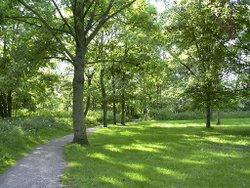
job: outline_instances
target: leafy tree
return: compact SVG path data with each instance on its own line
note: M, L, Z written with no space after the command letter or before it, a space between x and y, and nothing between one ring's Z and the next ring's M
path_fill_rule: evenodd
M114 1L115 0L99 1L93 0L89 1L85 0L44 1L39 1L17 0L18 4L16 6L20 11L19 15L13 16L11 17L14 19L42 27L47 30L51 37L57 41L60 50L58 58L66 60L72 64L74 68L73 89L73 119L74 135L73 142L85 145L89 144L87 139L86 128L84 121L84 105L83 101L84 93L84 75L86 63L86 55L91 42L106 23L117 15L123 10L131 5L135 0L128 1L124 0ZM10 2L9 0L5 0L5 2Z
M36 29L39 34L34 32L34 27L29 26L25 23L16 23L10 20L4 20L1 24L0 39L2 42L0 45L0 64L1 68L0 73L0 111L2 117L11 117L13 108L13 102L18 103L17 101L13 101L13 97L18 101L18 96L23 96L24 99L29 97L24 97L25 94L28 95L28 92L22 89L24 86L26 81L31 77L36 74L39 68L46 66L49 62L47 58L48 56L52 55L50 48L55 47L52 42L41 29Z
M235 39L234 34L236 30L231 24L235 22L232 17L233 12L235 11L230 1L216 1L212 2L208 1L201 1L198 3L195 1L182 1L166 12L165 19L165 31L169 42L166 46L168 51L188 72L190 76L185 85L186 93L196 101L197 108L198 107L206 108L206 127L210 127L211 112L211 108L214 107L220 108L222 103L226 103L231 95L233 91L229 90L223 83L223 77L231 71L230 64L234 64L235 60L242 58L235 53L233 53L233 46L229 44L231 40Z

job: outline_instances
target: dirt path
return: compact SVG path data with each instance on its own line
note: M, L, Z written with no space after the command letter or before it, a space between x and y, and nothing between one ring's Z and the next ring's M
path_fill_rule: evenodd
M73 135L69 135L62 138L57 139L45 145L43 145L33 150L29 155L18 162L14 167L7 171L4 175L0 176L0 188L57 188L62 187L59 180L63 172L66 167L66 163L63 158L63 146L73 140ZM87 129L88 134L89 134L102 127L101 125L96 127Z

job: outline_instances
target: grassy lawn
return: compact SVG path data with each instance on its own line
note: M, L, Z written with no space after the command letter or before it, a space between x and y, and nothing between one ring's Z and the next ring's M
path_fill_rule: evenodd
M63 183L68 187L75 188L88 187L110 188L114 187L135 188L143 188L184 187L250 187L250 118L242 119L228 119L223 121L224 125L208 129L204 128L204 122L200 121L179 121L149 122L123 127L116 126L99 130L90 137L90 141L92 146L85 148L78 145L67 145L65 148L65 158L69 163L69 167L62 178Z
M42 143L45 143L52 139L68 134L72 132L68 122L53 118L32 117L34 118L24 118L4 120L0 119L0 175L16 163L16 161L28 154L33 148Z

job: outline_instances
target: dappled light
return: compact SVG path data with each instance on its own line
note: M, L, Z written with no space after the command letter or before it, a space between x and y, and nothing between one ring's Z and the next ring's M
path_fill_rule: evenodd
M115 188L150 188L181 187L227 188L250 187L250 56L250 0L242 0L88 0L1 0L0 7L0 188L59 187L80 188L84 187Z
M250 144L250 136L238 136L241 129L248 128L248 135L250 135L250 130L249 126L238 127L235 136L233 131L238 122L234 120L229 120L231 124L232 130L228 136L224 131L226 126L222 126L209 130L205 130L199 122L196 123L179 121L171 122L150 122L122 127L116 126L106 129L100 130L91 137L92 147L82 148L77 145L72 145L66 146L65 155L70 167L66 172L63 178L64 185L71 185L71 181L67 181L68 177L72 180L77 183L76 187L84 185L87 187L93 186L98 187L163 187L169 186L192 187L235 187L243 185L250 185L249 169L245 161L250 161L249 149L245 148ZM72 164L77 163L82 165L76 168ZM77 155L72 155L71 152L77 151ZM215 182L210 180L219 177ZM232 181L227 181L229 176Z

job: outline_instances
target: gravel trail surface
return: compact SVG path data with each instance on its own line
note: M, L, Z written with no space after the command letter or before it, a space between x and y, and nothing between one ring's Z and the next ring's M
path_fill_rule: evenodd
M35 149L26 157L21 160L13 167L0 177L0 188L59 188L63 186L60 183L60 177L63 173L66 167L66 163L63 158L63 146L68 143L72 141L74 135L69 135L49 142L48 144L42 145ZM87 130L88 134L90 134L103 126L96 126L98 127L88 128Z

